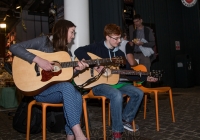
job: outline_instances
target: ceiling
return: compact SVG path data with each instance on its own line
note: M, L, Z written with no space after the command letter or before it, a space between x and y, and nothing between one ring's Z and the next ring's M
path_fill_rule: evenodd
M12 28L16 23L20 21L21 17L21 8L17 9L16 8L17 5L19 5L21 6L23 10L28 10L28 14L31 15L35 15L48 16L50 3L54 0L0 0L0 23L6 23L6 32L10 32Z

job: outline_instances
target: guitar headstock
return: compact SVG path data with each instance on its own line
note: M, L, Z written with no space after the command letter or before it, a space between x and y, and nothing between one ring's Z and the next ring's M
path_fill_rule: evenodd
M126 63L126 58L119 56L121 57L115 57L110 59L112 59L112 63L116 66L117 64L117 66L121 65L125 65Z
M164 71L162 70L153 70L150 72L150 76L157 78L158 78L158 82L159 80L160 82L163 75Z

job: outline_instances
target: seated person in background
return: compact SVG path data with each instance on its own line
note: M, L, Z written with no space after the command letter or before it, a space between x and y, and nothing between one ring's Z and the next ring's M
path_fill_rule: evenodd
M135 117L141 102L143 98L143 92L139 89L138 88L133 86L132 83L128 83L120 82L120 80L118 84L118 88L114 88L113 86L106 84L100 84L92 88L94 95L99 96L104 96L110 100L111 109L112 123L113 140L122 140L122 133L124 132L124 128L130 131L134 131L131 124ZM121 57L125 57L124 53L120 50L118 48L119 44L121 41L121 31L120 27L115 24L107 24L104 28L104 34L105 40L100 42L89 45L84 46L79 48L75 50L75 54L78 59L82 61L83 58L87 60L91 59L89 55L87 53L89 52L94 54L102 58L111 58L117 56ZM130 99L123 111L122 111L123 94L129 95ZM102 72L101 71L104 67L102 66L101 66L93 68L98 72ZM140 127L136 126L136 130L140 129L138 128Z
M129 63L131 67L137 66L138 64L138 63L135 59L133 53L134 52L133 43L128 41L129 40L125 40L127 39L127 35L128 34L124 33L123 32L121 42L119 46L119 49L124 52L124 53L126 56L126 58ZM150 76L142 75L141 77L137 76L126 76L129 80L136 81L142 81L155 82L159 79Z
M74 37L75 29L76 26L71 21L65 20L59 20L54 26L52 31L53 35L53 39L51 42L49 36L43 36L16 44L11 45L10 50L15 56L17 56L30 63L30 64L34 62L37 63L40 68L46 71L50 71L53 70L53 62L50 62L47 60L27 51L26 49L30 49L41 50L39 51L50 53L58 51L66 51L67 49L67 44L71 42ZM34 97L35 100L39 102L59 103L63 103L63 106L64 116L66 120L65 130L67 135L66 139L69 140L87 140L82 131L80 125L80 119L82 111L82 97L81 95L74 87L70 82L62 82L53 85L43 91L39 94L35 96ZM85 69L89 65L83 62L85 61L79 61L77 67L74 67L74 72Z
M122 34L121 42L119 46L119 49L124 52L124 53L126 56L126 58L131 66L131 67L139 65L138 64L138 63L135 59L133 55L133 43L131 44L132 43L127 40L127 34L125 33Z

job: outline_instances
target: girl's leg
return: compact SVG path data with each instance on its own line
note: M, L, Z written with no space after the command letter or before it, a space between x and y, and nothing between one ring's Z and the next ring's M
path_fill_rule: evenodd
M74 133L74 135L67 135L67 136L66 140L74 140L74 138L76 138L76 140L87 140L83 133L79 124L78 124L74 126L73 125L72 129ZM75 134L75 137L74 136Z
M63 102L63 109L65 118L67 123L65 127L66 132L68 135L74 135L75 133L75 138L76 136L76 134L81 134L80 137L81 138L82 136L84 140L86 139L83 133L79 124L80 124L80 118L82 110L82 99L81 95L74 87L71 83L66 82L62 82L54 85L50 87L35 97L36 100L42 102L58 103ZM73 130L74 126L76 126L75 129L74 128ZM77 135L78 138L79 136L80 135ZM70 138L72 136L68 137ZM79 126L80 128L77 127ZM73 132L74 130L74 133Z
M74 138L74 135L67 135L66 140L74 140L75 136Z

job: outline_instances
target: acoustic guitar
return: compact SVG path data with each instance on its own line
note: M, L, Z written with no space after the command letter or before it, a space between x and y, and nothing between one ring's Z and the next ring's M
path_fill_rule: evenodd
M101 84L105 84L114 85L118 83L119 81L120 75L140 75L138 76L145 75L149 75L149 73L140 71L130 70L120 70L119 67L113 66L108 66L108 68L106 68L104 73L99 77L95 80L92 80L92 82L87 84L82 88L88 89L86 88L91 88L97 85ZM85 70L81 72L83 73L79 73L79 75L73 79L76 85L81 87L83 85L89 80L87 79L91 79L95 76L97 76L100 74L97 71L92 68L88 68ZM93 54L89 56L93 59L99 59L101 58ZM77 60L77 59L78 58L74 59Z
M52 71L47 71L43 70L35 63L30 64L30 63L20 58L15 56L13 60L12 67L13 73L13 77L15 85L22 91L24 95L29 96L37 95L38 94L45 89L51 85L56 83L70 80L73 76L73 67L79 66L78 65L78 61L71 61L71 58L67 52L63 51L51 53L47 53L36 50L28 49L26 49L30 52L36 55L49 61L53 61L54 63L54 70ZM123 58L107 58L105 59L98 59L86 60L85 62L90 65L113 65L126 63L125 62Z

